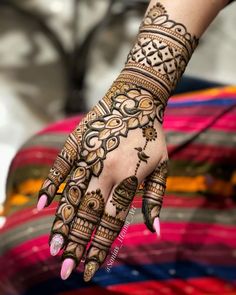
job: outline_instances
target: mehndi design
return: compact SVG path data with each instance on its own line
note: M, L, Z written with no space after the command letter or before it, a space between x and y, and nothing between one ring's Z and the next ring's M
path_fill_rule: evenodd
M150 176L146 178L144 186L143 205L142 210L144 217L145 223L149 229L150 231L154 232L153 225L154 218L159 217L159 216L161 209L166 186L166 181L168 173L168 166L167 161L165 161L160 164Z
M151 159L148 147L154 142L158 140L157 124L162 123L164 111L169 97L185 68L199 40L187 33L185 26L170 19L164 7L159 3L149 10L141 25L137 41L127 57L127 61L123 70L108 92L86 116L68 138L62 151L58 156L51 170L40 191L40 196L46 198L47 206L51 202L60 184L70 175L60 201L52 228L51 237L51 253L55 255L63 248L64 265L67 272L62 278L68 278L68 266L71 271L81 260L85 253L86 248L91 239L91 244L87 254L85 263L84 280L89 281L105 260L111 246L121 230L138 186L138 173L141 166L147 164ZM133 168L133 173L118 184L110 197L104 195L100 189L94 190L88 190L90 179L101 176L108 154L119 147L122 139L126 139L132 130L136 130L136 134L145 140L144 144L131 147L137 155L137 160ZM162 161L155 170L147 178L144 185L143 212L147 227L152 231L154 219L159 215L164 193L167 174L167 161Z
M78 211L72 226L68 239L69 243L64 252L63 257L68 259L68 257L73 258L76 262L78 264L83 255L85 249L87 244L90 240L93 232L104 210L104 206L105 206L103 197L100 190L98 190L86 193L81 202L79 206Z
M198 43L198 39L187 32L187 30L185 26L172 20L170 20L166 10L159 2L153 8L149 10L140 27L140 31L136 42L133 48L130 52L128 56L125 68L121 73L117 81L123 81L136 83L143 88L151 92L154 98L162 103L164 109L167 103L169 97L183 73L190 59L192 54Z

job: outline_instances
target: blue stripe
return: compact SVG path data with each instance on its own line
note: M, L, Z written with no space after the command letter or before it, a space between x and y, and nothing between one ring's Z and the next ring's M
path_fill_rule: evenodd
M184 101L173 100L175 99L170 100L168 104L168 107L176 107L197 106L202 105L207 106L205 105L214 106L221 106L236 105L236 99L225 99L221 98L223 99L216 99L204 101L199 101L192 100Z
M59 277L43 282L38 285L33 287L24 293L24 295L38 295L45 294L55 295L61 292L75 290L82 288L94 286L99 286L104 287L112 285L152 280L188 279L202 277L213 277L230 282L236 280L236 266L214 266L188 262L180 262L178 263L150 264L144 265L121 265L112 267L110 272L108 273L104 268L99 270L91 283L84 283L82 277L81 273L74 272L68 280L62 281ZM175 271L174 276L171 270Z

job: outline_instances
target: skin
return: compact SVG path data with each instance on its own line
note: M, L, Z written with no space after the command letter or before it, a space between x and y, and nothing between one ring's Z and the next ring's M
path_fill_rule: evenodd
M143 212L146 225L152 231L159 232L159 215L164 194L168 167L167 162L168 158L164 134L162 128L163 114L167 101L177 82L183 73L200 37L217 14L228 2L221 0L174 0L164 0L159 2L151 0L134 46L128 56L125 67L108 92L70 135L43 185L39 195L38 209L40 210L51 203L60 184L67 178L67 184L61 198L52 228L50 243L51 254L56 255L63 248L63 261L61 273L62 279L66 279L85 255L84 281L89 281L105 260L111 245L121 230L138 186L144 182ZM87 243L92 241L89 250L85 251ZM91 241L92 232L94 235Z

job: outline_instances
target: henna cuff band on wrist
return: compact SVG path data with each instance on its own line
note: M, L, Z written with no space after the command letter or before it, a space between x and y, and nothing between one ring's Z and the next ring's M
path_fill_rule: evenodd
M151 92L156 100L161 101L165 106L170 95L183 73L190 59L192 54L198 43L198 39L189 33L184 25L170 20L166 11L160 3L157 3L147 14L140 28L140 31L136 43L128 55L125 67L118 79L119 81L136 83L139 86Z

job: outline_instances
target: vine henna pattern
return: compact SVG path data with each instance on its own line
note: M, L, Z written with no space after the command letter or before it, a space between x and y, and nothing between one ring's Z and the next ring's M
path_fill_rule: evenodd
M85 254L87 245L92 240L86 255L84 275L84 280L89 281L105 260L111 246L121 230L138 186L138 179L137 174L142 163L148 163L150 156L147 152L147 148L150 142L158 141L158 134L155 128L155 122L162 123L164 111L168 98L182 74L198 42L196 38L190 35L184 25L177 23L170 19L164 7L159 3L149 10L142 23L136 43L128 55L125 67L108 92L86 116L69 136L61 152L56 159L52 168L38 195L46 198L46 205L50 204L60 185L66 178L70 174L60 200L51 232L51 254L56 255L62 247L64 251L63 256L64 262L69 258L73 259L74 266L78 265ZM134 166L134 174L121 181L116 187L112 195L108 200L102 193L100 189L87 191L91 177L99 177L102 173L107 155L119 147L121 138L126 138L131 130L137 130L145 140L144 145L133 147L137 154L137 162ZM152 232L154 219L159 216L163 199L167 174L167 161L162 161L158 166L144 181L143 213L146 225ZM115 213L111 214L109 205L113 207Z

